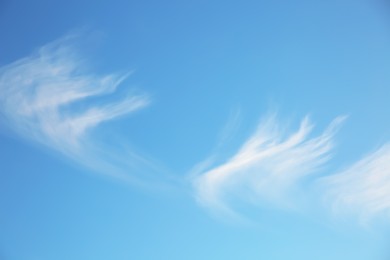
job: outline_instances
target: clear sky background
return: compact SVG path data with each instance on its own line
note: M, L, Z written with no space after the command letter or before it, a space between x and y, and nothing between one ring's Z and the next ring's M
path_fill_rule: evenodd
M383 0L201 1L96 1L2 0L0 7L0 260L129 259L283 259L390 260L390 73L390 2Z

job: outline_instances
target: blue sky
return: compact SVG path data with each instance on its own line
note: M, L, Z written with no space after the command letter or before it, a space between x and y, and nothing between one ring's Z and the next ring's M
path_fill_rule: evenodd
M278 1L98 1L5 1L0 2L0 128L0 259L65 259L356 259L384 260L390 258L390 126L389 116L390 75L390 5L382 0Z

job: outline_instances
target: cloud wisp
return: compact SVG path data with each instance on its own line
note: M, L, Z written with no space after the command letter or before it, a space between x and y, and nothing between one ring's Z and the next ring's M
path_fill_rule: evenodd
M0 68L0 115L11 128L24 137L53 149L90 168L97 172L146 186L160 186L161 181L175 183L182 182L173 177L150 159L140 155L126 142L119 143L107 142L96 137L97 127L102 123L128 115L146 107L151 103L148 95L133 91L118 91L120 87L131 73L113 73L104 75L88 72L87 63L72 46L76 36L71 35L44 46L31 55ZM357 214L364 223L377 216L390 217L390 142L342 171L330 176L320 177L314 174L322 169L331 157L334 144L334 136L345 117L337 117L318 137L312 134L314 126L307 116L302 120L299 127L294 131L282 125L275 115L266 116L259 124L254 134L247 139L233 156L220 165L214 166L216 159L220 157L226 141L237 128L240 118L240 112L236 111L223 132L216 148L210 157L194 167L189 176L199 203L215 212L238 216L235 201L257 204L266 204L281 207L292 207L299 194L311 195L305 188L306 180L318 179L315 183L319 184L321 195L325 194L325 200L335 214ZM118 98L118 92L126 94Z
M128 172L127 166L143 163L148 164L147 160L143 159L127 148L107 150L107 146L93 139L90 131L104 122L123 116L131 114L147 106L151 102L146 94L137 94L133 91L129 91L120 98L115 99L118 88L127 78L131 73L116 73L101 75L87 72L87 62L77 54L77 50L73 47L74 35L70 35L40 48L33 54L0 68L0 107L2 116L6 123L24 137L45 145L94 168L99 168L95 165L104 166L99 171L112 171L108 174ZM118 161L124 165L119 168ZM115 166L112 161L117 161Z
M332 213L338 216L343 215L352 215L357 216L362 224L366 225L373 219L379 217L390 218L390 144L388 143L345 169L333 175L322 178L319 182L320 186L325 194L325 202L329 205L331 205Z
M314 126L307 117L303 119L297 131L293 132L283 129L274 114L263 119L255 132L242 146L237 153L221 165L197 175L193 179L197 200L204 206L215 212L235 216L239 215L234 209L233 200L238 199L257 204L262 203L269 203L279 206L292 206L288 199L306 177L316 172L329 160L334 143L333 139L334 135L344 118L340 117L335 119L321 135L314 137L310 137Z

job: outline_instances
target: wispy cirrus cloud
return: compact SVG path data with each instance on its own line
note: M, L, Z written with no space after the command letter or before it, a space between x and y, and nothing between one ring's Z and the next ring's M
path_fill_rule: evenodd
M71 35L39 48L34 54L0 68L0 113L6 123L22 136L56 150L82 164L94 169L98 172L143 185L153 183L157 180L178 182L149 159L136 153L127 143L114 143L96 139L91 131L102 123L128 115L148 106L151 98L132 89L117 99L118 89L132 73L113 73L104 75L87 72L87 61L78 54L72 43L76 37ZM334 136L344 117L337 117L319 136L313 136L312 131L314 126L307 117L302 120L298 130L292 131L283 125L274 114L263 118L254 134L247 139L233 156L220 165L212 167L224 143L239 124L240 112L236 110L221 136L216 149L209 158L196 166L190 175L199 203L215 211L236 215L234 201L238 199L257 204L263 202L281 206L290 206L289 201L296 193L305 192L302 182L322 168L331 157L334 144ZM389 217L390 211L390 144L387 144L340 172L326 177L320 177L318 181L329 205L335 213L357 214L364 223L377 216Z
M112 175L125 175L129 173L134 165L145 164L150 164L149 161L139 156L123 145L122 148L116 148L112 145L108 146L91 138L91 130L103 123L135 112L149 105L150 99L146 94L137 94L133 91L128 91L120 98L112 100L114 95L118 88L128 77L131 73L115 73L104 75L87 72L87 61L82 58L73 45L78 36L69 35L59 40L48 44L40 48L33 54L0 68L0 107L3 118L9 126L25 137L54 149L86 165Z
M380 148L364 157L351 165L344 170L332 175L323 178L319 180L319 184L325 194L325 202L331 206L332 212L338 216L343 215L350 215L357 216L362 224L367 224L373 219L379 217L384 217L388 219L390 216L390 144L388 143Z
M329 160L334 143L333 138L344 117L337 117L322 134L316 137L311 137L313 125L307 117L303 119L298 130L293 132L282 128L275 115L270 115L261 121L256 131L242 146L237 153L223 164L199 174L193 178L197 198L200 203L214 211L225 213L232 216L237 215L230 202L235 198L240 198L254 203L265 202L273 203L279 206L286 203L293 190L296 190L303 179L317 171Z

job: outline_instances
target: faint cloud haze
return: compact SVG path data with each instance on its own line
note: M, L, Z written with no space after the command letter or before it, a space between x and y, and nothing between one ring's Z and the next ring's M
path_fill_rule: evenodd
M325 199L326 203L331 205L332 212L338 216L343 215L357 215L361 223L365 225L369 223L373 218L382 217L388 219L390 216L390 144L388 143L380 148L364 157L342 171L330 176L322 178L319 182L325 193Z

